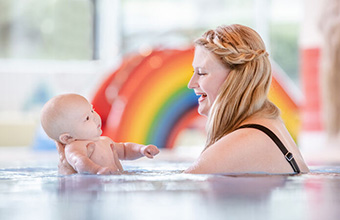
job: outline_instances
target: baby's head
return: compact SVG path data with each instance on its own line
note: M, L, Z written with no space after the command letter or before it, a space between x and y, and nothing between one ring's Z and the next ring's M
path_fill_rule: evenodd
M64 144L68 144L75 140L92 140L99 137L102 133L101 126L101 121L100 117L93 109L91 104L82 96L75 94L64 94L55 97L48 101L44 106L41 113L41 123L43 128L48 136L56 141L60 142Z

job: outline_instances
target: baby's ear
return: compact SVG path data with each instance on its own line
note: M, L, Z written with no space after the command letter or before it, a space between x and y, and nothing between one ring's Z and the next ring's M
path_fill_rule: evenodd
M74 139L70 134L66 133L62 134L59 136L59 138L60 142L66 145L67 144L69 144L74 141Z

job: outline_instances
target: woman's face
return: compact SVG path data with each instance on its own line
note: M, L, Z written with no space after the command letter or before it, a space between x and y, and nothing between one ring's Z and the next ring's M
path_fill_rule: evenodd
M197 46L195 49L195 53L193 63L194 72L192 77L188 84L188 88L193 89L198 97L200 96L198 100L199 104L198 110L199 114L203 115L208 116L210 109L216 98L218 94L220 88L224 81L225 81L230 70L221 62L217 56L210 52L202 46Z

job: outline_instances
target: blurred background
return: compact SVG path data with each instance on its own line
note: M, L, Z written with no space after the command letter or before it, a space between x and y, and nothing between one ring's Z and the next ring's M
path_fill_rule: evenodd
M305 139L317 146L323 135L323 128L321 118L318 70L319 49L322 42L319 31L319 18L321 1L315 0L190 0L0 0L0 146L33 146L40 126L39 117L40 110L45 102L53 96L67 92L81 93L91 101L105 79L117 70L125 59L132 54L141 54L154 50L184 50L192 47L192 42L206 30L224 24L238 23L252 27L259 32L266 44L271 58L283 74L292 98L301 109L298 144L303 146ZM198 138L182 140L189 145L204 145L204 134Z

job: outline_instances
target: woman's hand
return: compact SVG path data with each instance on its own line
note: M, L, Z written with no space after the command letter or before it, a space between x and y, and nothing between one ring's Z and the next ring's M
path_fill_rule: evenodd
M65 145L59 142L56 142L56 145L59 156L59 160L58 169L59 174L65 175L69 175L77 172L73 169L73 168L68 162L66 159L65 154Z

